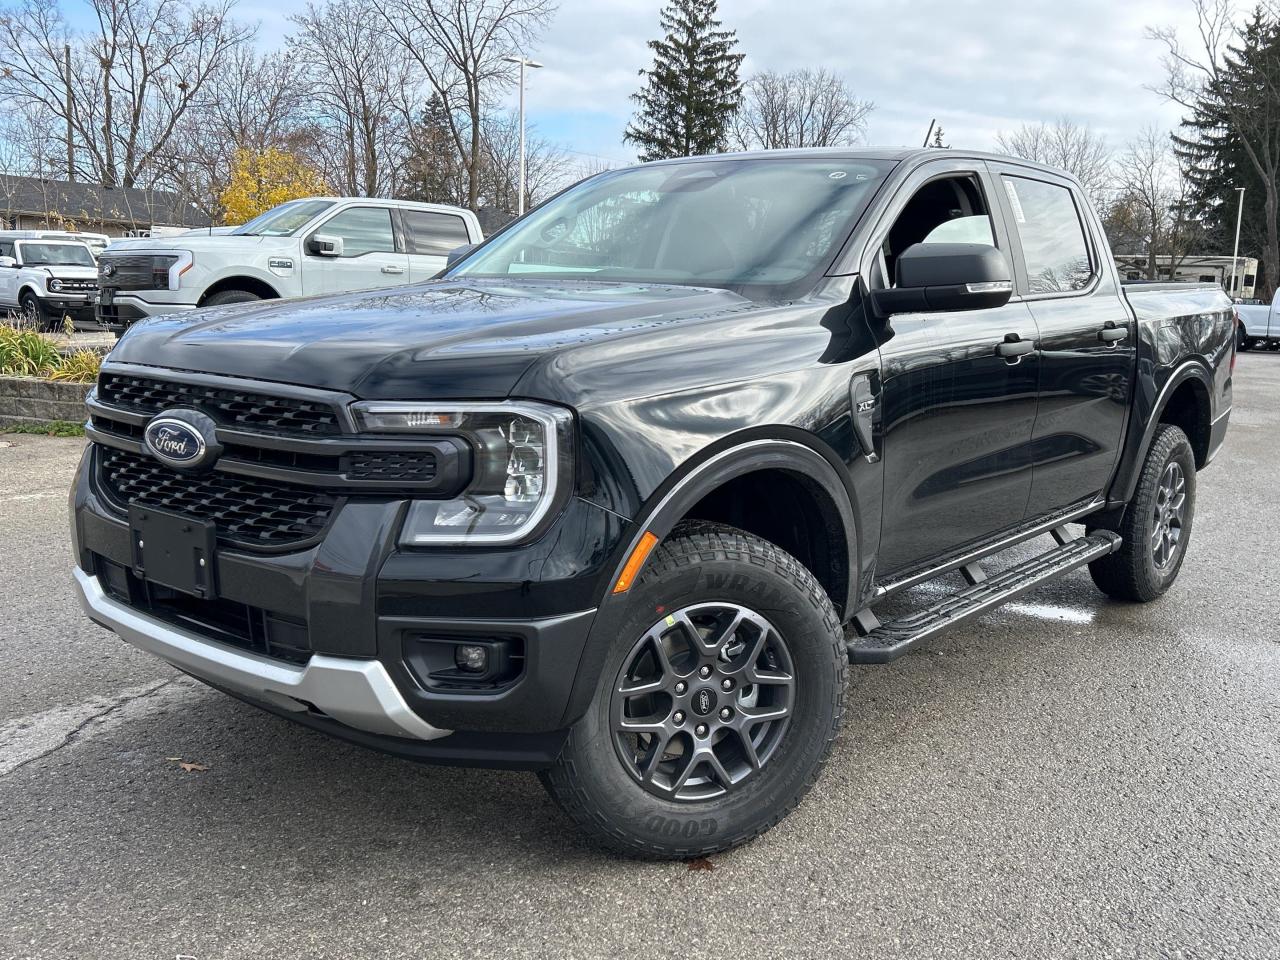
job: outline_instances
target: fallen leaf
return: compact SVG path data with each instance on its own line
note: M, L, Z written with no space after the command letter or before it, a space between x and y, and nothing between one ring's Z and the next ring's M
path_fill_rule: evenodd
M206 772L209 768L208 766L192 762L180 762L179 765L182 770L186 772Z
M172 762L181 762L183 757L167 757L166 760Z
M688 861L688 870L692 872L703 871L711 872L715 870L715 866L708 858L696 858Z

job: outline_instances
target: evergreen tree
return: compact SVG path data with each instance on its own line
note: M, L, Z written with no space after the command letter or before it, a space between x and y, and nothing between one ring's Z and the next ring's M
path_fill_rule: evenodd
M447 109L442 98L433 92L425 108L422 118L412 131L412 149L405 166L405 183L402 195L405 199L454 205L465 205L467 197L462 163L451 131Z
M665 38L648 42L655 55L651 69L639 71L646 84L633 98L641 107L626 132L623 140L637 145L642 161L712 153L726 148L731 122L740 105L742 86L738 73L744 54L733 52L737 44L736 32L723 30L717 16L717 0L672 0L660 15Z
M1238 187L1246 187L1241 233L1241 250L1262 252L1258 289L1268 294L1280 284L1280 237L1276 219L1280 212L1280 116L1274 107L1280 91L1280 24L1260 9L1255 10L1223 55L1219 71L1202 86L1182 123L1183 135L1174 135L1175 150L1190 186L1187 214L1199 221L1203 239L1222 255L1231 255L1236 224Z

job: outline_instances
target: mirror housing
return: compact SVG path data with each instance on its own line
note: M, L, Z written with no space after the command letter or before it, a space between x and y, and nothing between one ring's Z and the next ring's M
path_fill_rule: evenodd
M315 234L307 242L308 251L314 255L332 257L342 257L344 250L344 242L342 237L322 234Z
M448 253L446 259L446 269L451 268L455 263L463 258L476 248L477 244L469 243L455 248Z
M0 256L0 268L17 268L17 262L15 258L6 256Z
M934 311L955 311L996 308L1004 305L1012 298L1013 286L1010 268L1003 254L991 245L969 243L917 243L907 248L896 261L897 283L896 288L872 291L871 296L877 314L883 317L896 313Z

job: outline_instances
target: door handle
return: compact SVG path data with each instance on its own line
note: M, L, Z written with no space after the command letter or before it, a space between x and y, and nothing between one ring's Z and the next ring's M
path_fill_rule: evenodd
M402 267L391 265L385 265L381 267L381 272L384 274L394 275L403 274L404 272Z
M1117 342L1126 338L1128 334L1128 327L1119 327L1110 322L1098 334L1098 339L1102 342L1114 346Z
M997 345L996 350L998 355L1013 363L1020 362L1021 357L1032 352L1035 348L1034 340L1022 340L1017 333L1006 334L1004 341Z

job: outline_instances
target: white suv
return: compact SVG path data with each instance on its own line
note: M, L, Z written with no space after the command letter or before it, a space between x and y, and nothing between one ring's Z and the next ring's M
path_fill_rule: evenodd
M226 233L115 241L99 259L99 292L97 318L117 331L142 318L200 307L265 299L299 297L400 285L430 279L444 268L449 252L483 239L475 214L457 207L370 198L308 198L285 203Z
M64 317L70 316L74 322L92 324L94 317L93 305L97 288L97 270L93 254L85 243L76 240L42 239L37 236L25 237L20 233L6 232L0 235L0 316L7 312L16 312L25 320L44 329L58 329Z

